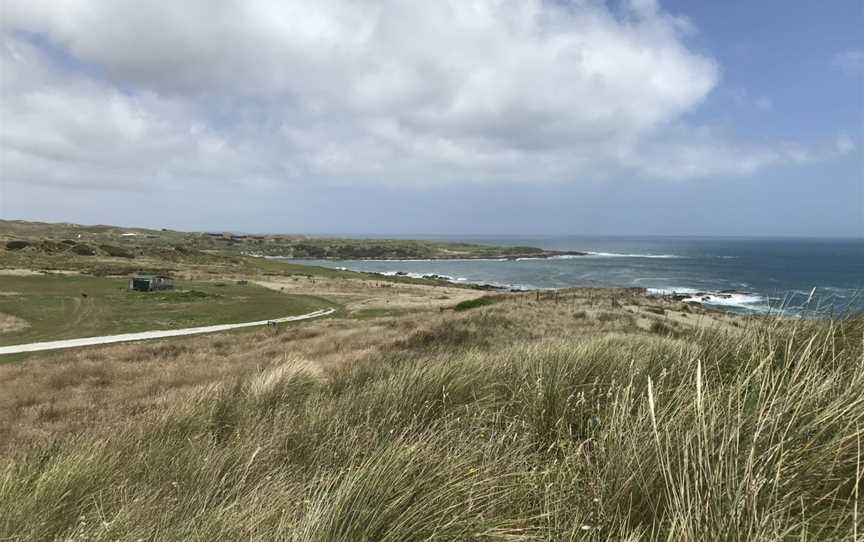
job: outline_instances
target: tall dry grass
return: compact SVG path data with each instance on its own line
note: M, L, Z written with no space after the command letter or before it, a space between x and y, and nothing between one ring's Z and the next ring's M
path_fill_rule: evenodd
M500 325L488 314L403 331L371 354L348 364L321 365L295 358L195 387L189 394L173 395L110 433L85 430L63 435L49 444L31 444L0 460L0 539L185 540L283 539L290 540L860 540L864 466L864 322L762 322L736 332L700 329L675 338L650 333L513 342L497 348L484 342L483 320Z

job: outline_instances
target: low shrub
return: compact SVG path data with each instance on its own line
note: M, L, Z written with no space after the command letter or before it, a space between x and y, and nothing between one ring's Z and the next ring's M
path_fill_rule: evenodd
M103 252L112 257L117 257L131 259L135 258L135 255L123 248L111 245L103 244L98 246Z
M95 256L96 252L94 248L88 245L79 243L71 247L71 251L77 255L86 256Z
M6 249L11 251L23 249L31 245L28 241L18 240L11 240L6 242Z
M487 296L479 298L463 301L454 306L453 310L459 312L479 307L488 306L496 303L501 300L495 297Z
M52 254L64 251L67 247L61 243L49 240L44 240L33 246L35 246L40 251L45 253Z

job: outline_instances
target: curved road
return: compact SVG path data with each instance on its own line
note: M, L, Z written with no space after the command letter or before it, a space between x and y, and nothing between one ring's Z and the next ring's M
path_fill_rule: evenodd
M181 336L211 333L249 327L265 325L269 322L282 323L310 319L333 314L336 310L332 307L301 315L261 321L232 324L227 324L181 329L142 332L105 336L43 342L0 347L0 355L58 349L126 342Z

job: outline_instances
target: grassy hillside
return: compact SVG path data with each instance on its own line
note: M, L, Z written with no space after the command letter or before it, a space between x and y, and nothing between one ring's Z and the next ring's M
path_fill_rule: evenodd
M126 279L104 278L76 275L49 274L25 276L0 275L0 316L18 325L13 329L0 330L0 345L19 344L37 341L84 337L162 329L174 329L207 325L253 321L305 313L327 306L326 300L310 296L288 295L249 284L238 284L234 282L177 282L177 290L148 293L129 291Z
M130 345L55 355L42 361L0 368L0 423L0 482L0 539L187 540L229 539L342 540L852 540L863 535L859 527L864 466L864 322L798 322L728 319L711 326L696 325L699 315L640 305L640 299L614 293L561 300L505 296L493 305L405 317L316 322L275 336L263 332L231 338L207 337L147 345Z

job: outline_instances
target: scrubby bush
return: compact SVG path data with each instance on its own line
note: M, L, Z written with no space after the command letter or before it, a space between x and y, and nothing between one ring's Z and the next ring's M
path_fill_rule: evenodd
M67 247L60 243L50 240L42 240L31 245L39 251L43 253L49 254L53 254L64 251Z
M78 255L85 256L93 256L97 253L94 248L85 244L79 243L73 246L69 249L74 253Z
M454 310L458 312L480 307L492 305L499 301L499 299L491 296L484 296L479 298L463 301L454 306Z
M109 256L114 257L124 258L131 259L135 258L135 255L123 248L107 244L98 245L100 249Z
M6 242L5 246L7 251L8 250L12 251L16 250L20 250L30 246L30 242L22 240L11 240Z

